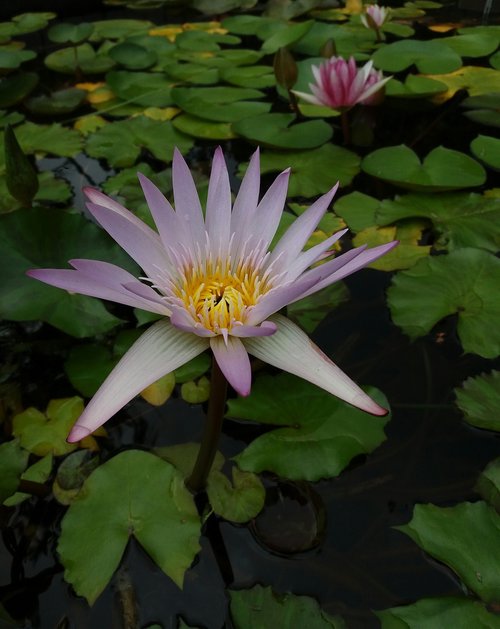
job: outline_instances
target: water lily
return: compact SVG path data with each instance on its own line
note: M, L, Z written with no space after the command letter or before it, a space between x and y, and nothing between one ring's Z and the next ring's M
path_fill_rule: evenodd
M253 155L235 201L232 206L229 178L222 151L219 147L214 156L209 184L206 211L204 215L192 176L180 152L175 151L172 165L174 209L156 186L141 174L139 179L158 231L151 229L123 206L95 189L85 188L89 211L95 219L143 269L145 277L138 279L118 266L100 261L78 259L69 261L74 269L35 269L28 272L31 277L66 290L113 301L163 315L162 319L145 331L114 368L77 421L68 438L70 442L78 441L100 426L142 390L163 376L210 348L222 373L240 395L248 395L251 387L250 354L270 364L306 379L353 405L375 415L382 415L387 412L373 401L309 340L303 331L278 311L287 305L312 294L360 269L390 250L396 242L369 249L363 246L327 260L332 247L345 231L339 232L304 252L304 245L331 203L337 186L322 196L294 222L272 250L268 250L283 213L290 170L281 172L259 202L260 171L258 151Z
M383 77L382 72L374 69L372 60L368 62L361 68L357 68L355 60L352 56L347 60L337 56L333 56L320 65L311 67L315 81L315 83L308 84L312 94L294 91L295 94L307 102L344 111L359 103L366 105L374 104L377 100L377 93L391 77Z
M375 30L379 30L384 23L389 19L390 12L390 8L374 4L372 5L367 5L364 13L360 17L361 21L366 28L371 28Z

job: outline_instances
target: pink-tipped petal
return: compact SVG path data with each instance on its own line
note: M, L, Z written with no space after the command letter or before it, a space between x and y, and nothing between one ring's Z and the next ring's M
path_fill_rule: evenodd
M208 191L206 211L206 227L210 240L211 249L214 256L218 256L225 257L228 252L228 248L230 237L231 213L231 194L229 177L223 154L221 147L217 147L213 159Z
M178 219L171 205L155 184L139 172L138 177L147 203L152 215L164 246L167 247L173 242L177 242L181 236Z
M249 356L241 340L232 336L227 336L227 343L222 336L216 336L210 340L210 345L216 360L222 372L235 391L241 395L246 396L250 393L251 385L251 368Z
M282 369L309 381L354 406L374 415L385 416L388 411L377 404L318 348L299 327L294 324L287 318L280 315L275 315L271 318L278 326L277 332L272 336L265 338L249 338L244 340L245 347L250 354L278 368Z
M278 175L267 191L257 207L255 215L255 222L252 226L252 238L254 243L261 241L263 245L266 249L272 240L277 229L282 215L287 195L289 176L292 169L289 168Z
M197 336L179 331L167 321L163 320L152 325L132 346L115 367L85 409L73 428L69 440L77 441L86 430L88 435L103 424L127 403L145 388L166 374L172 371L203 352L209 345L208 341Z
M191 173L184 159L178 149L174 148L172 167L172 175L175 210L178 217L184 227L186 233L191 235L192 245L196 251L196 245L204 246L205 242L205 226L202 209L197 190Z
M231 234L233 238L231 254L234 258L238 257L242 244L246 239L248 235L249 227L252 223L258 203L260 187L260 172L259 149L257 149L251 157L247 170L244 176L234 203L231 218Z
M337 232L328 238L298 255L295 260L291 261L287 269L286 276L287 280L294 280L314 263L322 259L326 256L331 255L329 252L334 244L349 230L347 228L338 232Z

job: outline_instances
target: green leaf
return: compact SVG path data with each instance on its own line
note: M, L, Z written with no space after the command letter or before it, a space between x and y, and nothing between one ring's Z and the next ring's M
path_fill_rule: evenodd
M65 569L65 579L72 584L76 592L86 598L92 605L106 586L118 566L130 536L134 536L153 560L178 586L182 587L185 573L199 550L200 521L192 496L186 488L181 474L170 464L147 452L135 450L128 450L117 455L94 471L85 482L79 498L69 508L63 520L58 552Z
M65 74L73 74L79 69L85 74L98 74L106 72L112 68L115 64L114 60L108 55L108 50L111 46L105 46L97 51L88 43L84 43L78 46L62 48L51 53L44 60L45 65L51 70Z
M55 18L57 14L50 12L30 12L14 16L12 19L13 29L11 34L15 36L31 33L45 28L50 20Z
M382 629L442 629L447 626L457 629L496 629L500 628L500 622L497 615L490 613L481 602L466 598L448 597L422 599L411 605L396 607L376 612L381 624Z
M427 155L422 163L419 158L410 148L405 145L377 149L364 158L361 167L367 173L373 176L405 188L432 191L450 190L482 185L486 179L486 174L482 166L468 155L441 146L434 149Z
M240 35L253 35L263 40L270 38L275 33L286 28L286 23L280 20L264 16L250 15L239 15L226 18L222 21L221 26L233 33Z
M39 152L71 157L81 151L82 147L82 142L80 134L76 131L65 127L58 123L54 123L50 125L38 125L31 122L26 122L16 127L16 136L22 148L25 153L37 153Z
M153 23L147 20L125 19L109 19L107 20L97 21L93 22L94 30L90 38L93 41L99 41L105 39L121 39L126 37L135 35L146 34L150 28L154 27Z
M434 79L419 75L409 74L405 79L404 84L393 77L385 86L385 92L386 96L401 98L424 98L445 92L447 88L446 84Z
M287 314L290 319L295 322L308 333L312 333L325 317L335 308L342 303L348 300L349 296L349 292L346 286L343 282L337 282L311 296L299 300L291 304L287 308Z
M257 0L192 0L193 7L206 15L220 15L236 9L252 8L257 2Z
M86 397L90 397L94 395L104 380L109 374L115 365L117 360L107 348L101 345L94 344L76 346L72 348L64 366L66 374L73 387L79 392Z
M137 44L126 41L116 45L109 50L109 56L116 62L131 70L142 70L152 67L157 61L157 56L155 52Z
M28 159L22 150L17 140L15 133L9 125L7 125L4 134L5 174L7 187L11 195L24 206L31 206L32 201L38 190L39 184L37 174L32 164Z
M52 454L48 454L25 470L21 475L21 479L41 483L45 483L47 480L52 470L53 458ZM30 494L22 492L17 492L5 500L3 504L6 506L14 506L30 498Z
M439 249L455 250L464 247L473 247L482 248L495 253L500 249L500 199L475 193L450 193L441 195L423 194L412 194L396 196L394 200L387 199L379 203L378 207L373 210L374 216L373 221L380 225L385 225L405 219L419 217L428 219L432 224L435 237L434 246ZM337 213L342 200L335 205ZM344 212L342 214L350 225L351 225ZM363 217L363 211L360 206L359 213Z
M448 92L443 97L443 99L450 98L460 89L466 89L470 96L477 96L489 94L500 91L500 76L499 72L493 69L479 66L465 66L455 71L448 74L439 74L427 77L445 83L448 87Z
M72 196L72 191L69 185L66 181L55 178L53 171L46 171L38 174L39 189L34 199L42 205L48 203L67 203ZM4 213L11 212L20 208L21 204L12 197L7 189L5 178L0 178L0 213ZM0 166L0 172L2 171Z
M32 112L38 114L51 116L64 114L72 112L82 104L86 97L86 91L76 88L66 88L52 93L49 95L42 94L26 100L26 107Z
M289 190L289 196L315 197L328 191L339 181L341 186L348 186L359 171L360 159L358 155L346 149L328 143L317 149L305 151L270 151L261 153L261 170L263 174L271 172L280 172L288 167L292 168ZM240 172L244 171L244 166L240 164Z
M189 135L200 139L215 140L225 140L232 139L238 136L233 132L231 123L227 122L214 122L189 114L182 114L175 117L172 122L173 126L180 131Z
M15 48L11 49L7 48L0 48L0 70L11 70L19 68L22 63L33 59L36 57L36 53L30 50Z
M376 222L377 211L380 205L380 201L373 197L356 191L342 197L335 201L334 209L336 214L344 219L350 230L357 232L373 226Z
M500 38L498 34L483 32L477 32L473 33L457 35L450 37L433 40L440 44L444 44L453 50L462 57L467 57L474 58L487 56L495 52L500 42Z
M222 80L235 86L260 89L274 86L276 81L271 67L263 65L254 65L246 67L238 67L230 66L220 70L220 76Z
M484 502L469 503L465 502L452 507L441 508L431 504L415 506L412 520L407 524L396 528L405 533L434 558L444 563L457 573L466 586L486 602L500 601L500 516Z
M316 21L308 33L292 46L292 50L302 55L314 57L321 54L321 50L327 41L334 40L338 55L347 58L352 55L359 59L368 59L366 52L370 53L375 39L375 34L370 29L362 28L358 26L330 24L320 21Z
M210 381L203 375L197 382L189 381L182 384L180 393L183 400L189 404L199 404L207 401L210 396Z
M500 458L498 458L488 464L479 477L475 489L482 497L494 507L497 512L500 512Z
M57 43L69 43L75 45L83 42L90 37L94 29L92 24L84 22L77 23L79 24L67 23L59 23L53 26L48 30L47 35L50 41Z
M222 472L215 470L209 475L207 485L207 492L210 504L216 514L231 522L244 523L256 517L263 507L265 499L265 490L258 476L249 472L244 472L233 466L232 473L232 483Z
M272 104L264 102L255 102L250 99L259 99L263 97L263 92L248 88L225 87L192 88L176 87L172 90L172 97L175 103L187 113L210 120L221 122L235 122L244 118L268 112Z
M500 403L500 371L492 371L491 373L469 378L463 382L462 387L454 390L456 397L456 401L457 405L464 414L464 419L469 423L477 427L492 430L500 431L500 418L497 413Z
M57 470L57 474L53 484L52 489L54 496L59 503L67 506L76 500L83 484L86 479L99 465L99 458L95 455L91 455L89 450L80 450L72 453L63 459Z
M484 163L491 168L495 170L500 170L500 140L491 136L478 135L471 143L470 147L473 154Z
M38 82L38 75L30 72L19 72L19 73L9 76L0 79L0 108L7 108L23 100L34 89Z
M173 104L171 93L171 88L172 84L162 73L132 72L121 70L113 70L106 75L106 83L117 97L126 101L131 101L136 104L146 107L165 107Z
M316 120L293 124L297 118L294 114L278 113L267 113L261 115L249 117L241 120L232 125L233 130L238 134L250 140L266 146L294 149L306 149L315 148L327 142L332 136L332 127L323 120Z
M463 114L477 123L496 127L500 127L500 84L499 86L499 92L495 93L479 95L480 96L470 96L461 102L461 106L469 110Z
M314 20L309 20L288 25L287 28L282 28L264 41L261 48L266 54L273 54L280 48L286 47L296 42L309 32L314 23Z
M211 364L211 359L208 353L203 353L192 359L174 371L176 382L181 383L188 382L199 378L207 372Z
M203 85L212 85L219 82L219 72L217 68L208 68L200 63L174 63L170 60L167 65L164 65L163 68L170 78L176 81L181 81L189 83L193 83Z
M321 389L292 375L283 373L276 377L264 376L255 380L249 397L228 400L228 416L284 427L266 433L255 440L240 454L234 458L241 469L258 473L265 470L293 480L316 480L337 476L355 456L372 451L385 440L384 427L389 418L373 417L348 405ZM375 388L367 388L368 394L383 405L387 403L385 397Z
M166 163L171 163L174 147L185 153L191 148L194 142L191 138L177 131L169 121L163 121L153 120L145 116L138 116L131 119L112 123L106 125L88 137L86 146L88 154L96 158L105 158L111 166L121 168L133 165L140 155L142 149L148 150L158 159Z
M141 391L140 396L150 404L156 406L161 406L169 399L175 387L176 382L174 374L171 372L166 374L156 381Z
M85 258L98 259L114 263L138 275L138 269L126 254L101 230L80 215L41 208L0 215L0 260L3 270L0 286L0 316L17 321L41 319L68 333L78 337L93 336L104 333L119 324L120 320L110 314L99 300L84 296L72 294L25 276L26 271L33 268L57 268L67 266L67 261L73 258Z
M0 444L0 504L15 493L17 489L21 475L27 465L29 453L21 448L18 440L16 439Z
M296 629L300 628L315 629L345 629L346 625L341 618L331 616L322 610L315 599L305 596L298 596L290 593L282 594L275 593L270 587L264 587L257 585L248 590L230 590L230 612L235 629L274 629L278 627L282 629Z
M200 447L199 443L189 442L171 446L159 447L154 449L154 453L174 466L181 474L183 478L187 478L193 470ZM210 473L211 474L216 471L220 471L225 462L224 456L218 451L216 451L215 458Z
M485 251L464 247L445 256L429 257L418 262L413 268L397 273L388 292L388 300L393 320L411 339L427 334L437 322L449 315L458 314L458 335L465 351L475 353L486 358L496 358L500 352L500 331L496 323L500 316L500 300L497 289L500 281L500 260Z
M410 40L402 40L381 47L374 53L372 59L376 67L387 72L400 72L415 64L420 73L439 74L452 72L460 68L462 64L460 56L453 49L442 43L436 41Z
M62 456L75 450L78 446L77 444L69 443L66 440L71 428L83 411L83 400L76 396L71 398L54 399L49 402L45 414L33 407L27 409L13 418L13 434L18 437L22 447L36 455L44 457L49 454L56 456Z

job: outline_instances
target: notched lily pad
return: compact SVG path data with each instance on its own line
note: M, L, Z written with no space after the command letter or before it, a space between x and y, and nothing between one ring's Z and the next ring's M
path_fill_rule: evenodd
M221 122L234 122L252 116L269 112L271 104L266 102L258 102L264 95L261 91L248 88L227 87L197 88L176 87L172 89L172 97L175 103L187 113L210 120Z
M22 449L18 440L14 439L0 445L0 504L15 493L18 486L21 475L27 464L29 455L28 451Z
M92 605L110 580L120 561L130 536L134 536L151 558L178 586L182 587L185 573L199 550L200 521L192 496L186 488L181 474L170 464L147 452L135 450L128 450L117 455L95 470L86 480L78 498L69 508L62 522L58 551L65 570L65 579Z
M474 155L489 167L495 170L500 170L500 139L488 136L480 135L471 142L471 150Z
M35 87L39 80L37 74L30 72L20 72L11 76L3 77L0 81L0 108L7 108L21 101L28 96Z
M385 440L384 427L389 418L372 417L346 404L330 394L303 380L287 374L282 374L276 377L266 376L256 379L249 397L228 400L228 416L282 427L256 438L235 460L241 469L257 473L265 470L293 480L316 480L337 476L356 455L371 452ZM367 393L383 405L387 404L385 397L377 389L369 388Z
M54 92L49 95L42 94L26 100L26 107L33 113L44 115L59 115L69 113L78 108L84 102L86 95L86 91L76 88L68 88Z
M496 509L497 513L500 513L500 458L498 458L488 464L479 477L475 488L482 497Z
M376 67L387 72L400 72L415 64L419 72L430 74L439 74L452 72L460 68L462 64L460 56L451 48L442 43L435 41L402 40L381 47L374 53L372 59Z
M462 387L455 389L456 401L457 405L464 414L464 419L469 423L477 427L491 430L500 431L500 418L498 414L498 409L500 406L500 372L493 370L491 373L469 378L463 382Z
M231 522L244 523L256 517L263 507L265 498L265 490L258 476L250 472L244 472L233 466L232 473L232 483L226 475L216 470L208 476L207 491L211 507L216 514Z
M47 454L46 456L36 462L25 470L21 475L21 479L38 483L45 483L50 475L53 463L53 458L52 454ZM30 498L30 494L23 492L16 492L4 501L4 506L14 506Z
M79 70L85 74L100 74L108 71L115 65L115 61L108 54L111 44L105 45L95 50L92 45L86 42L75 47L71 46L57 50L47 55L44 61L46 66L53 71L65 74L74 74Z
M443 318L454 314L458 315L457 331L464 350L488 358L496 358L500 353L500 331L497 324L500 317L500 297L497 289L500 282L500 260L489 253L478 249L462 248L445 256L429 257L421 260L409 270L400 272L395 276L387 294L393 320L412 339L425 335Z

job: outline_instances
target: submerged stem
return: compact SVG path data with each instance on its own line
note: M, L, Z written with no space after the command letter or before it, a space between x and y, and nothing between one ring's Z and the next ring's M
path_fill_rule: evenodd
M214 357L212 360L212 370L210 390L210 396L208 404L208 410L203 432L200 448L193 470L186 482L187 488L195 494L205 488L206 482L216 454L223 421L226 398L227 385L227 381Z

